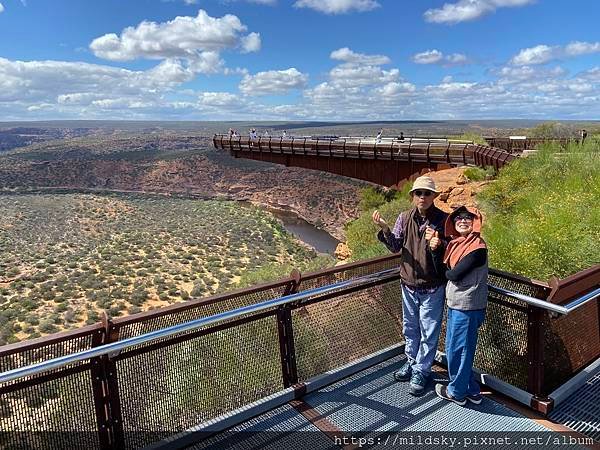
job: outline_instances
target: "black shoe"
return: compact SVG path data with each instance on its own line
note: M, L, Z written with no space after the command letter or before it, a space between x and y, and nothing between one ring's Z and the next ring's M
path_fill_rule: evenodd
M414 396L419 396L423 394L428 381L428 378L420 372L415 371L412 375L410 380L409 393Z
M397 381L406 381L410 380L412 373L412 368L411 363L408 359L406 361L401 368L393 373L394 379Z

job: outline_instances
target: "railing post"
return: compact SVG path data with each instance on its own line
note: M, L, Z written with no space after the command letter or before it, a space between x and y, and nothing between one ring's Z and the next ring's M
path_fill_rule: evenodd
M289 305L283 305L278 308L277 313L277 321L280 352L282 371L282 376L284 389L298 383L298 377L294 341L292 321L291 313L291 309ZM294 269L290 275L293 279L285 289L283 296L296 293L300 280L300 272Z
M527 391L533 395L530 406L535 410L543 414L547 414L552 408L552 402L546 395L544 391L544 318L545 311L540 308L528 305L527 310L527 352L528 364Z
M120 449L125 447L125 442L119 395L118 382L115 362L107 355L92 359L92 384L98 427L100 434L100 444L102 449ZM114 332L116 331L107 315L103 312L102 321L105 331L99 335L99 339L94 336L92 346L104 345L118 340L118 335Z
M108 450L112 448L112 434L110 430L111 425L110 410L108 403L108 395L106 387L106 380L104 368L102 362L102 358L98 357L91 360L91 367L92 389L96 416L96 420L99 436L100 449L104 450ZM105 341L105 329L99 331L92 336L92 347L97 347L103 345Z

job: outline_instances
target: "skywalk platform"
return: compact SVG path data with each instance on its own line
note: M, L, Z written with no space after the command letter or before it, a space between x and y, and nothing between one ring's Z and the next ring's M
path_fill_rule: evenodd
M158 448L174 448L173 443L204 439L200 442L178 448L201 449L291 449L378 448L409 448L405 445L417 448L447 448L454 438L455 446L474 445L501 441L503 448L526 448L533 438L554 448L588 448L595 445L590 437L573 434L570 443L566 428L556 423L548 428L549 421L545 419L534 420L492 398L484 392L484 398L480 406L468 403L465 407L437 398L433 388L436 383L447 383L447 377L443 371L435 371L426 393L419 398L408 394L408 383L400 383L393 380L392 373L403 361L404 356L396 356L306 395L299 401L293 401L265 412L227 430L210 436L197 430L189 430L188 436L180 435L178 440L159 443Z

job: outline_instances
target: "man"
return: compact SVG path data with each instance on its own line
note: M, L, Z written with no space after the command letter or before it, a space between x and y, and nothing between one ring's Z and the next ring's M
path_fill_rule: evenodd
M421 176L415 180L410 193L414 207L410 210L402 212L398 217L392 231L377 210L373 214L372 219L381 229L378 234L378 239L386 245L390 251L401 254L400 271L402 286L403 331L405 339L405 352L407 359L401 368L394 373L394 378L399 381L410 381L410 393L417 396L423 394L431 372L431 367L436 353L441 326L444 306L445 282L444 276L436 270L432 252L443 253L445 246L443 236L444 224L448 215L434 205L434 199L439 193L432 178L428 176Z

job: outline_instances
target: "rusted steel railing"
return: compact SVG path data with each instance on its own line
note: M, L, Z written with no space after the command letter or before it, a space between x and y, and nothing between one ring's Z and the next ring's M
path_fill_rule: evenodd
M390 255L302 275L297 271L278 281L111 320L77 330L57 334L0 348L0 370L4 373L62 356L97 349L94 355L48 371L0 383L1 403L0 431L23 431L21 437L43 430L88 432L52 434L59 447L114 448L140 448L291 386L300 386L308 379L393 345L401 339L400 278L390 270L397 267L399 255ZM489 283L499 288L490 292L487 318L480 332L480 342L475 364L481 370L534 395L530 406L540 411L550 411L553 402L545 395L594 358L600 356L600 344L592 339L598 336L598 302L590 302L560 319L551 319L538 299L560 300L561 305L597 287L600 266L564 280L554 280L549 284L490 269ZM384 277L369 277L381 273L391 274ZM443 332L439 348L444 349ZM177 331L163 335L166 329ZM566 367L563 358L570 358Z
M559 145L564 146L574 143L579 143L581 139L571 138L536 138L514 139L506 137L483 137L489 146L505 150L511 153L518 153L527 150L534 150L540 145L546 143L555 143Z

